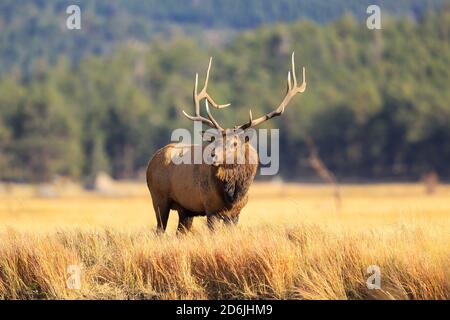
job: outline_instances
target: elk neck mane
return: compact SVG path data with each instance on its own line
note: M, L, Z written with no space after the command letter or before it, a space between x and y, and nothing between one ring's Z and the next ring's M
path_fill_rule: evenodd
M216 177L219 181L220 186L222 190L225 203L228 208L232 207L236 203L243 199L247 193L248 190L253 181L258 165L249 163L248 164L247 160L245 164L222 164L216 168Z

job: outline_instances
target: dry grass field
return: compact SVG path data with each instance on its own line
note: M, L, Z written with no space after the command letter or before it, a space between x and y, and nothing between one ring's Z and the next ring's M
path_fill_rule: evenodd
M331 187L318 185L256 184L252 187L249 203L243 212L238 228L222 228L213 234L207 230L204 218L195 218L193 234L176 237L177 213L172 211L167 234L159 237L154 234L155 219L150 199L144 183L117 183L111 192L97 193L84 191L76 186L59 186L49 192L34 186L0 186L0 299L232 299L236 298L303 299L450 299L450 186L440 186L434 195L426 195L421 184L342 185L342 205L337 208ZM381 289L367 289L367 268L371 265L379 266L381 273ZM80 289L70 289L67 285L69 264L82 266Z

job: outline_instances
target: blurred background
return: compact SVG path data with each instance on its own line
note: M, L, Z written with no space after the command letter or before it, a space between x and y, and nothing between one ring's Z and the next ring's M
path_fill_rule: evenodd
M219 103L232 103L231 107L214 114L227 127L244 122L251 107L255 117L272 110L283 97L291 52L295 50L298 69L306 66L308 83L307 91L293 100L286 114L265 124L263 128L280 128L280 177L288 181L305 181L334 176L340 181L418 181L426 176L432 179L450 179L450 0L399 0L395 1L337 0L226 0L167 0L163 1L111 0L80 1L2 0L0 4L0 180L11 182L46 182L61 176L88 184L101 171L116 179L141 179L148 160L157 149L170 142L171 131L176 128L192 128L192 123L182 116L181 109L192 111L192 90L196 71L202 83L210 55L214 57L209 90ZM367 7L372 4L380 5L382 30L370 30L366 27ZM68 30L66 8L73 3L81 7L81 30Z

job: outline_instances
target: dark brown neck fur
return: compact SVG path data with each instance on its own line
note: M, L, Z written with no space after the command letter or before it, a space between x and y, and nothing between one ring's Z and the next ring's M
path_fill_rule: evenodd
M223 193L223 198L227 207L230 208L236 203L240 201L247 193L256 173L257 168L257 164L224 164L218 167L217 166L216 176L219 181L220 187Z

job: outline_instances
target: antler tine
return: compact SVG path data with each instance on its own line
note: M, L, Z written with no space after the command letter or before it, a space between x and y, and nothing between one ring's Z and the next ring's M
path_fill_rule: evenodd
M305 91L306 87L306 80L305 67L302 67L302 84L299 88L299 92L302 93Z
M287 88L287 92L289 92L292 88L291 76L291 72L289 71L288 72Z
M295 87L297 86L297 82L295 68L295 52L293 52L291 57L292 69L293 85Z
M220 104L216 103L212 97L208 94L207 90L209 79L210 71L212 63L212 57L210 57L205 80L204 85L199 94L198 91L198 73L196 73L194 86L193 93L193 100L194 104L195 116L190 116L183 110L183 114L189 119L193 121L200 121L210 126L210 127L218 129L220 131L224 131L224 130L213 117L209 109L208 101L214 108L221 109L229 106L231 104ZM200 115L200 103L203 98L206 102L206 107L209 119L208 119Z
M195 80L193 95L193 96L195 111L196 116L199 116L200 114L200 106L196 98L198 94L198 73L196 73Z
M206 76L203 90L207 91L206 90L208 84L210 71L210 70L212 63L212 57L210 57L208 67Z
M276 109L269 113L254 120L253 119L250 111L250 117L248 122L244 124L239 126L235 126L236 129L242 129L244 130L251 127L254 127L274 117L279 116L284 113L285 108L289 103L292 98L298 93L304 92L306 88L306 81L305 70L304 66L302 71L303 79L302 84L298 87L297 80L295 70L295 56L293 51L291 58L291 69L288 73L287 82L287 91L283 99Z
M209 120L201 116L192 116L188 114L183 110L182 109L182 113L189 119L193 121L200 121L208 125L213 128L215 128L214 124Z
M211 113L209 107L208 100L205 100L205 105L208 117L210 120L219 131L225 131L214 118Z
M209 80L209 76L212 63L212 57L210 57L206 76L203 89L201 90L200 94L198 94L199 101L204 98L206 98L212 106L218 109L221 109L227 107L231 105L230 103L226 104L219 104L208 94L207 89Z

